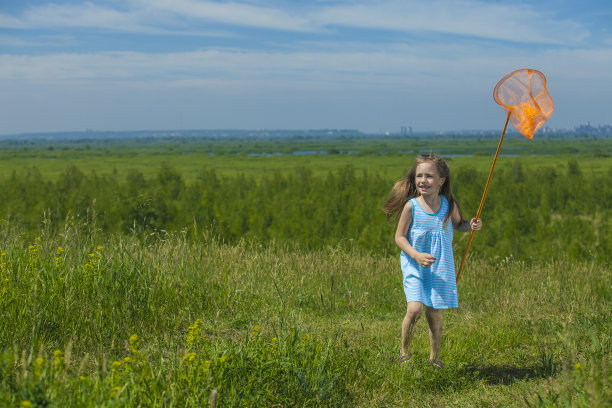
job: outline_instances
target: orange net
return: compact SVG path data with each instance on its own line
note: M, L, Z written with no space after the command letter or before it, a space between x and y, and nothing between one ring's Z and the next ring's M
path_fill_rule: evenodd
M494 99L506 112L510 117L510 121L515 128L524 136L531 139L537 131L552 114L554 110L554 104L546 88L546 78L541 72L534 69L520 69L512 72L501 79L496 85L493 92Z
M552 114L554 110L554 104L546 88L546 77L540 72L533 69L519 69L503 77L496 85L494 89L494 99L507 113L506 121L497 148L477 213L476 218L480 218L481 213L506 130L509 121L523 135L530 139ZM456 279L457 284L465 265L474 235L474 230L472 230L468 242Z

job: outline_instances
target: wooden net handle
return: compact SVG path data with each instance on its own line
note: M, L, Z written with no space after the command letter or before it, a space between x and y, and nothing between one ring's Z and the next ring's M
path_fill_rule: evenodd
M512 113L512 110L508 110L508 113L501 137L499 141L492 165L490 171L485 187L478 210L475 218L479 220L481 213L484 204L491 180L496 163L501 147L506 131L510 117ZM459 271L456 277L456 282L458 283L468 255L475 230L471 230L471 232L467 247L460 266Z

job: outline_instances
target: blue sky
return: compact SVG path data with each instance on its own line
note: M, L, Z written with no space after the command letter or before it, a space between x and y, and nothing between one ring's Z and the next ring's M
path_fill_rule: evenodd
M304 1L258 0L215 1L181 0L118 0L96 1L56 0L1 0L0 5L0 134L49 131L100 130L223 129L301 129L348 128L371 132L397 132L401 126L412 126L415 131L439 131L501 128L506 116L491 98L494 85L502 76L517 68L536 68L544 73L557 109L547 124L558 129L588 122L595 124L612 123L612 3L608 0L595 1L553 0L511 2L474 0L320 0Z

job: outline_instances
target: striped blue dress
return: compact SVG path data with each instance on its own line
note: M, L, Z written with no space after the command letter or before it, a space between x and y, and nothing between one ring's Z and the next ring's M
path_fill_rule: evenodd
M403 274L403 285L407 302L418 301L428 306L438 309L458 308L458 299L455 272L455 266L452 248L453 234L452 220L448 222L446 229L444 229L444 219L448 211L449 205L445 197L441 195L441 206L437 213L431 214L424 211L416 198L411 199L412 207L412 222L407 237L408 241L415 250L433 255L437 260L428 268L423 268L412 258L402 251L401 256L401 266Z

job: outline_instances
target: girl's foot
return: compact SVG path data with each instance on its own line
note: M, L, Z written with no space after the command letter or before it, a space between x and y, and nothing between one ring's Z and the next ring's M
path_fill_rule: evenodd
M444 366L444 365L440 360L434 359L430 359L428 365L429 365L435 368L443 368Z
M400 355L399 360L400 365L403 364L410 359L410 356L405 354L404 355Z

